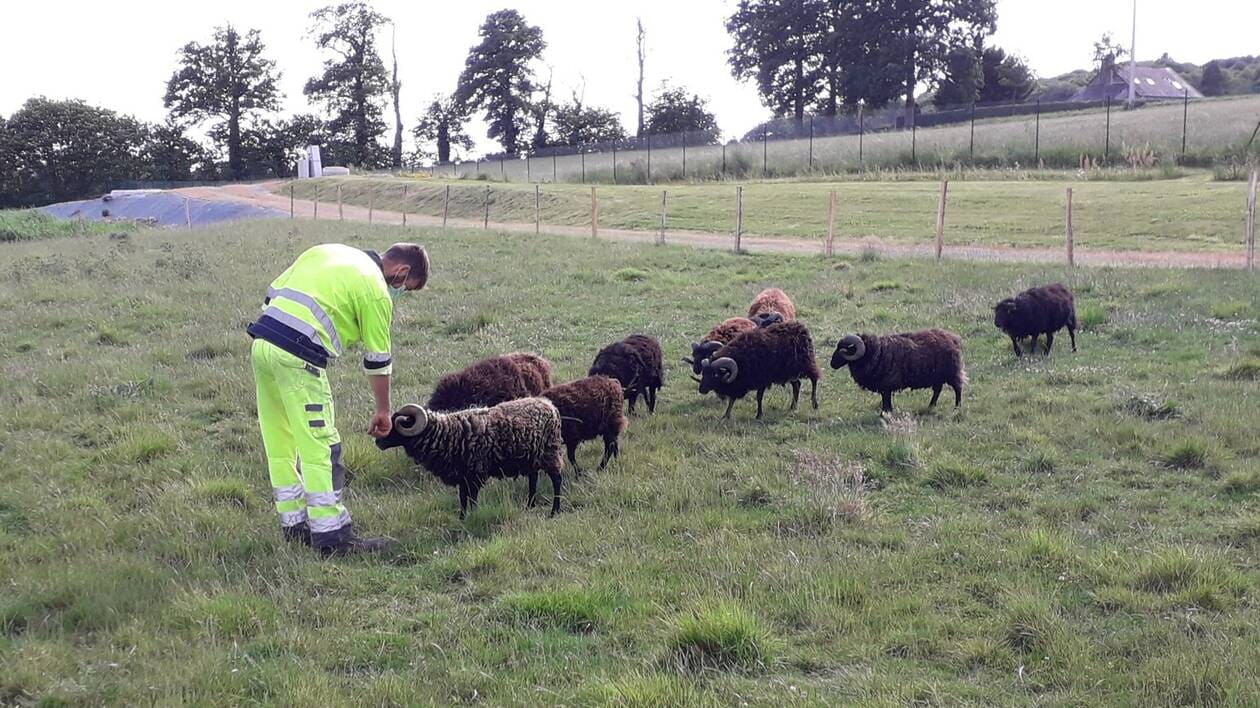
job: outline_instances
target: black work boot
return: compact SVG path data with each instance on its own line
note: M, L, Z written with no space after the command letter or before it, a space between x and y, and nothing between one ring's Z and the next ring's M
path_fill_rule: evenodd
M387 550L395 543L394 539L386 537L364 537L353 535L336 545L322 546L318 549L324 557L346 556L375 553Z
M312 536L307 522L302 522L292 526L282 527L282 533L285 540L290 542L299 543L306 546L312 546Z

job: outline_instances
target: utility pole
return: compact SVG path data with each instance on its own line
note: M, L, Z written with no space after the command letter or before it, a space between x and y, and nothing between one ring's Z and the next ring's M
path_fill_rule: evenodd
M1137 0L1133 0L1133 8L1132 31L1130 53L1130 71L1127 106L1129 110L1134 107L1135 95L1135 88L1137 79L1136 74L1136 22Z

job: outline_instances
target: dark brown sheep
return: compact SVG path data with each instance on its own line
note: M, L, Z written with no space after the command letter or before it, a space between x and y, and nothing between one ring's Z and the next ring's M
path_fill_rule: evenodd
M1047 286L1031 288L1012 298L1004 299L995 306L994 325L1010 336L1016 356L1023 356L1017 339L1027 336L1031 337L1030 354L1035 353L1039 336L1044 333L1046 337L1046 355L1050 354L1056 332L1066 326L1071 340L1072 351L1076 353L1075 333L1077 322L1073 295L1064 285L1056 283Z
M796 309L794 303L780 288L768 288L759 293L754 299L749 309L748 317L756 321L758 316L773 313L777 313L782 316L783 320L789 322L796 319Z
M534 353L517 352L478 361L458 372L447 374L439 380L427 404L430 410L447 412L482 406L491 406L507 401L539 394L551 385L551 364L544 358Z
M633 334L600 350L588 372L588 376L602 375L615 379L621 384L628 403L629 412L633 414L638 396L643 395L650 412L655 412L657 391L664 385L663 353L657 338L642 334Z
M538 474L540 470L549 475L553 488L552 516L559 512L563 468L561 422L556 406L545 398L531 397L506 402L487 408L477 408L450 413L431 412L415 404L404 406L393 414L393 428L389 435L376 441L377 448L384 450L401 446L412 459L427 469L446 485L458 487L462 520L470 503L476 505L481 487L490 478L512 478L524 474L529 480L528 504L532 507L536 502Z
M624 397L621 385L614 379L604 376L592 376L552 387L541 393L542 397L551 400L560 413L562 437L569 460L577 474L582 474L575 455L578 444L601 436L604 444L603 456L597 469L603 470L611 457L619 456L619 436L628 425L623 409Z
M963 386L969 381L964 368L962 351L963 341L957 334L942 329L932 329L918 332L888 335L850 334L841 339L831 360L831 368L838 369L847 365L853 379L861 388L881 394L883 411L892 411L892 395L899 390L933 388L930 406L935 406L944 385L949 385L954 390L956 407L961 404Z
M713 353L739 335L758 327L757 323L747 317L732 317L713 327L700 342L691 344L692 354L691 358L684 358L683 362L691 365L694 374L699 375L704 361L711 357Z
M752 330L741 335L720 349L704 364L699 382L699 393L706 394L713 391L729 402L723 418L729 418L735 401L756 390L757 418L762 418L762 402L766 388L776 384L791 384L793 396L790 410L795 410L798 403L802 377L811 380L811 400L814 408L818 409L817 386L821 373L815 359L813 343L808 329L800 322L786 322Z

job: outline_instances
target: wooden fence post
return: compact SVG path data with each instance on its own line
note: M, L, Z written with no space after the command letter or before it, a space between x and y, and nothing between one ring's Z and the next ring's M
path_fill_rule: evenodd
M598 221L598 204L596 192L596 187L592 186L591 189L591 228L592 238L597 237Z
M319 187L317 183L314 187L313 210L313 220L318 221L319 192Z
M374 192L369 191L369 195L368 216L368 222L369 224L373 223L374 207Z
M836 190L830 190L829 206L828 229L825 252L826 256L830 257L834 255L835 218L837 195Z
M741 245L743 225L742 186L737 186L737 191L736 193L737 205L735 239L734 249L737 254L740 251Z
M1073 191L1071 187L1067 187L1066 194L1067 199L1066 206L1066 250L1068 265L1074 267L1074 236L1073 213Z
M290 187L290 217L291 219L295 218L295 185L291 184Z
M942 258L943 248L943 240L947 199L948 180L942 180L938 209L936 229L936 258L938 261Z
M658 239L658 245L664 245L666 241L665 236L667 221L667 190L662 190L661 222L660 231Z
M488 221L490 209L490 197L491 191L489 185L486 186L484 201L484 217L483 228L488 230Z
M404 185L403 189L402 212L402 225L407 226L407 212L408 190L408 185Z
M442 220L442 226L445 230L447 224L449 209L450 187L449 184L445 186Z
M1247 204L1246 237L1247 269L1252 272L1255 268L1255 237L1258 181L1260 181L1260 171L1253 170L1250 181Z
M342 197L342 185L338 184L337 187L337 196L338 216L339 220L344 220Z
M535 188L534 201L535 223L535 233L540 234L540 187L536 183Z

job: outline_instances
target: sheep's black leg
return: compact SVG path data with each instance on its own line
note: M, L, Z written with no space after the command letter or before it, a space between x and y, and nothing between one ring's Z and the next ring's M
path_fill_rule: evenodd
M575 455L577 445L575 444L566 445L567 449L567 456L574 470L576 476L581 476L584 474L577 462Z
M728 404L725 412L722 419L730 419L731 417L732 409L736 399L732 397L728 399Z
M943 388L943 384L937 384L933 386L933 394L928 407L933 407L937 404L938 400Z
M531 469L528 473L528 482L529 486L528 491L528 496L527 507L532 508L536 505L538 480L538 474L536 470Z
M1051 352L1053 344L1054 338L1054 332L1050 332L1046 334L1046 355L1049 356Z
M1031 343L1029 351L1029 355L1035 355L1037 347L1039 337L1038 333L1031 336Z
M461 481L458 485L458 489L460 505L460 513L459 517L461 520L465 519L468 505L468 487L466 482Z
M950 383L955 395L955 408L960 407L961 403L962 395L962 386L960 382Z
M801 388L801 382L798 380L794 380L790 382L792 390L792 399L789 411L797 411L799 396Z
M638 395L638 389L631 389L626 392L628 404L628 412L631 414L635 414Z
M655 413L656 401L657 388L653 387L649 387L646 391L645 398L646 396L649 413Z
M882 410L885 412L892 412L892 391L881 391L882 401Z
M604 453L598 468L601 472L605 468L610 458L616 454L617 439L612 436L605 435L603 438L604 444Z
M484 480L478 480L469 483L469 487L468 491L470 504L475 508L479 503L479 492L482 487Z
M1077 349L1075 341L1075 325L1068 325L1068 331L1070 336L1072 352L1075 353Z
M1018 342L1017 338L1013 335L1010 336L1014 351L1017 357L1022 357L1023 353L1020 348Z
M819 407L817 396L817 390L818 382L817 378L811 378L811 398L812 406L816 411Z
M757 411L756 415L756 419L760 420L762 418L763 412L762 404L765 391L765 389L763 388L757 391L756 395Z
M553 502L550 515L554 516L560 512L560 505L562 481L561 471L557 468L555 469L547 469L546 471L551 480L553 488Z

